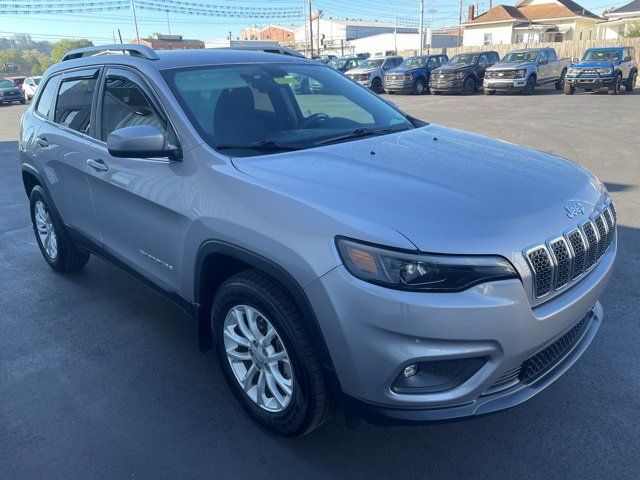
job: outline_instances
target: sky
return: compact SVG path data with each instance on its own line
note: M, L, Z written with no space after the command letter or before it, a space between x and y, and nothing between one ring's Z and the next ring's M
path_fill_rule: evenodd
M96 14L16 15L0 14L0 37L9 37L16 33L28 33L36 40L48 40L53 41L63 38L87 38L98 44L112 43L119 28L125 42L135 37L135 32L132 11L118 11ZM154 32L180 34L187 38L196 38L204 41L225 38L230 30L235 39L244 27L254 24L260 25L289 23L276 20L268 21L251 18L227 18L203 17L172 13L154 12L137 8L139 35L145 37ZM393 22L396 16L401 19L407 18L417 24L419 16L419 0L387 0L380 2L373 0L312 0L313 8L323 10L325 17L342 18L354 18ZM434 28L458 24L458 0L425 0L425 25L433 18ZM307 13L307 0L197 0L197 3L225 6L260 7L298 7ZM608 4L606 0L577 0L581 5L599 15L604 9L611 6L622 6L632 0L614 1ZM463 9L466 15L467 5L473 2L481 13L488 8L488 0L471 1L463 0ZM494 1L493 6L498 4L515 5L516 0ZM300 24L304 21L300 17L294 24Z

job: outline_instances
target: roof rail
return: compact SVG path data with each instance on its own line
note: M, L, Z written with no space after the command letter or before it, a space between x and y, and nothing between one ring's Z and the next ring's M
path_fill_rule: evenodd
M97 54L109 52L118 52L127 53L132 56L143 58L150 60L158 60L159 58L156 52L152 49L144 45L134 44L114 44L110 45L94 46L76 49L67 52L61 60L64 61L81 58L89 54Z

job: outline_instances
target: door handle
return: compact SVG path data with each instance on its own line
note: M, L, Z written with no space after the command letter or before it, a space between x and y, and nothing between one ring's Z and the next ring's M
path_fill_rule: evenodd
M41 147L41 148L45 148L49 146L49 143L45 136L38 136L35 141L37 145Z
M99 160L89 159L86 162L87 165L98 171L104 172L108 171L109 167L105 164L103 160L97 159Z

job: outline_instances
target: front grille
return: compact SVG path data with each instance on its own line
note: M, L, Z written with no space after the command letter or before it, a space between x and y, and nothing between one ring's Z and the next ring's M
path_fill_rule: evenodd
M384 78L387 80L404 80L404 75L388 75Z
M450 80L454 78L454 74L452 73L440 73L436 75L435 78L443 80Z
M352 74L350 75L354 80L361 81L365 81L369 79L369 74Z
M525 250L524 254L533 273L534 297L541 298L570 284L592 268L602 257L609 247L614 239L616 223L616 214L612 201L608 198L605 203L594 213L590 216L589 220L582 223L576 228L549 240L543 244L537 245Z
M501 78L510 79L517 78L516 75L516 70L493 70L491 71L486 71L485 76L487 78Z
M511 387L519 383L529 384L531 383L553 368L569 353L582 337L593 315L591 311L586 315L568 331L553 343L518 365L509 369L484 392L485 396Z

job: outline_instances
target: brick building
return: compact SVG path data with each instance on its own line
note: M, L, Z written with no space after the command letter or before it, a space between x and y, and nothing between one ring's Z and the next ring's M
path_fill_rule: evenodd
M196 49L201 49L205 48L204 42L200 40L190 39L184 39L182 35L167 35L155 33L146 38L140 38L139 42L135 39L131 40L132 45L138 43L149 47L155 50L173 50Z

